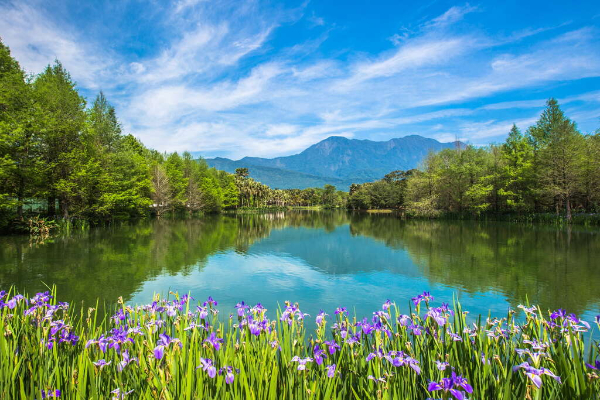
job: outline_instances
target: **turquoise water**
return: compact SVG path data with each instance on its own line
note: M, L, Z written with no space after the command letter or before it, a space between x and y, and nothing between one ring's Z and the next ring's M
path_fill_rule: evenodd
M94 305L96 297L113 304L120 295L129 303L148 303L154 293L188 292L198 300L211 296L217 299L225 312L238 302L261 303L273 311L285 301L299 302L302 310L314 316L321 308L331 314L337 306L344 306L362 316L369 316L387 299L395 300L401 309L407 310L410 296L430 290L438 302L451 302L455 295L470 314L500 315L526 301L554 309L561 307L590 319L600 312L600 231L580 228L562 229L553 226L444 221L403 221L391 215L352 214L343 212L289 212L272 214L212 216L196 220L155 220L117 227L95 229L38 243L21 236L0 237L0 287L14 286L31 294L55 283L60 300Z

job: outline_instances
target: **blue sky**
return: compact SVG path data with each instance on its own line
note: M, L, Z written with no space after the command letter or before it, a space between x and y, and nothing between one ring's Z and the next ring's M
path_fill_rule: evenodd
M524 130L536 120L547 98L554 96L585 134L600 128L600 6L597 1L487 1L464 3L441 1L325 1L283 2L199 0L162 1L0 1L0 36L28 72L38 73L56 58L62 61L90 102L100 89L116 107L125 131L138 137L148 146L163 151L200 151L203 155L239 158L247 155L269 157L293 154L331 135L361 139L382 140L414 134L451 142L456 137L478 146L503 140L513 122Z

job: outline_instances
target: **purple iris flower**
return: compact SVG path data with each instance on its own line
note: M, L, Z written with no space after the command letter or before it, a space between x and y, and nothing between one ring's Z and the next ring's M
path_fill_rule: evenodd
M355 343L359 343L360 342L360 338L359 334L354 334L356 335L352 335L346 339L345 343L351 345Z
M126 392L121 392L119 388L118 388L114 390L110 392L110 393L114 395L113 398L113 400L120 400L134 391L133 389Z
M397 321L400 325L405 326L412 324L412 321L410 316L402 314L397 319Z
M313 350L313 354L315 361L318 364L316 365L321 365L323 362L323 357L324 353L326 358L326 356L325 351L321 349L319 345L315 345Z
M233 367L229 366L225 366L227 367L222 368L219 370L219 374L226 373L225 380L227 384L232 384L234 381L235 376L234 375L234 371Z
M395 367L408 366L414 370L419 375L421 371L419 366L419 362L415 359L411 357L406 356L402 351L391 351L384 357Z
M79 336L76 335L72 332L66 330L62 330L60 335L59 336L59 343L66 342L67 342L74 346L79 340Z
M371 375L370 374L367 378L367 379L375 381L377 383L385 383L386 381L384 377L377 378Z
M187 294L183 294L185 295L182 295L180 300L180 304L182 304L182 305L186 303L190 300L194 300L194 299L191 295Z
M458 334L454 333L449 330L447 330L447 335L454 341L461 341L464 339Z
M137 362L137 358L131 357L130 358L129 353L126 349L122 354L122 360L118 365L118 370L121 372L128 365L133 362Z
M447 393L449 392L452 396L458 400L463 400L465 397L463 390L468 393L472 393L473 389L468 383L462 376L457 376L453 371L451 378L444 378L438 382L431 381L428 386L428 391L432 392L441 390Z
M527 306L522 305L518 305L518 308L520 308L524 310L526 314L536 314L537 308L537 306L525 307Z
M164 346L160 345L154 348L154 355L157 360L161 360L163 358L164 354Z
M195 369L201 368L206 372L210 378L215 378L217 372L216 368L213 364L213 363L212 359L205 358L201 358L200 360L202 365L199 366Z
M409 329L411 329L413 334L419 336L422 334L423 327L417 324L411 324L409 327Z
M447 318L442 308L431 308L427 313L427 319L431 318L434 319L439 326L445 326L447 322Z
M564 309L560 309L558 310L553 312L550 316L551 319L554 320L558 318L563 318L566 316L566 312Z
M237 313L239 317L243 317L244 316L247 309L249 309L249 306L246 305L244 301L240 302L242 303L237 303L235 307L237 309Z
M600 370L600 359L596 359L598 360L595 360L595 365L589 364L587 363L585 364L588 368L596 370Z
M212 331L208 338L204 340L204 343L208 343L212 345L216 351L220 350L221 344L222 341L223 343L223 339L221 338L216 337L216 334L213 332Z
M373 313L373 322L377 322L377 321L381 322L382 320L386 321L390 319L391 318L389 314L384 311L377 311Z
M366 317L364 317L362 322L357 322L356 325L357 327L360 326L362 330L362 333L366 335L370 335L375 329L375 326L369 323Z
M382 306L382 308L384 311L388 311L392 304L394 304L390 301L392 300L387 299L385 303Z
M50 335L53 336L65 326L64 322L62 320L59 320L51 322L50 327L51 327L50 331Z
M288 323L288 325L292 325L294 321L294 316L299 313L298 320L303 319L304 315L300 310L298 306L297 305L293 305L288 302L286 302L286 307L282 314L280 318L280 321L284 321Z
M49 390L47 391L41 390L41 393L42 399L54 397L52 398L59 398L61 395L61 391L57 389L53 390Z
M366 358L367 363L368 362L372 359L376 357L380 358L380 359L384 357L383 351L380 349L379 349L375 352L369 353Z
M129 312L124 312L123 309L119 309L116 314L111 317L111 318L117 326L118 325L123 321L125 321Z
M128 336L129 334L144 335L144 332L143 332L141 327L140 326L136 326L134 327L130 327L127 331Z
M181 347L183 346L179 340L180 339L172 338L165 333L161 333L159 336L159 340L157 341L157 345L167 347L172 343L177 343Z
M218 304L219 303L215 300L210 296L209 296L207 300L207 301L204 302L203 305L205 307L208 305L212 307L213 306L217 306Z
M198 306L197 308L197 312L200 319L206 319L208 316L208 311L206 307L202 307Z
M18 302L24 299L24 296L17 294L11 299L7 302L7 305L9 309L14 309L17 305Z
M447 362L436 361L436 368L437 366L438 370L443 371L449 366L449 363Z
M530 344L534 350L543 350L549 347L549 344L545 342L540 342L534 339L535 340L529 341L531 340L524 340L523 343Z
M424 291L423 293L416 296L411 299L414 305L417 306L423 301L427 303L434 300L434 297L429 293L431 292Z
M561 383L561 379L551 371L543 367L538 369L530 366L528 362L525 362L512 368L514 372L520 369L524 370L527 377L534 383L537 388L540 388L542 384L541 375L547 375L551 377L557 381L557 382Z
M113 362L111 361L107 362L103 359L101 359L93 363L95 366L100 368L100 370L106 366L110 365Z
M329 353L331 354L335 354L336 350L341 348L340 347L334 340L330 340L332 341L325 341L324 344L328 346Z
M317 314L316 320L316 324L320 326L321 325L322 325L325 320L325 316L329 316L322 310Z
M313 359L309 357L303 358L298 357L300 356L295 356L290 360L293 362L298 362L298 370L305 370L306 368L306 364L309 362L313 362Z
M345 307L337 307L335 311L335 315L337 315L342 314L347 312L347 308Z
M487 365L485 364L491 365L491 360L487 358L486 357L484 352L481 353L481 357L480 359L482 364Z
M262 303L257 303L254 307L250 308L250 312L255 313L253 314L258 314L263 313L261 312L268 310L263 306L260 304Z
M326 366L327 371L327 375L329 378L333 378L335 374L336 370L336 364L334 364Z
M246 322L251 334L255 335L253 336L258 336L264 330L270 329L269 328L269 320L265 319L261 321L255 320L251 314L248 318L247 322ZM242 323L244 322L243 320Z

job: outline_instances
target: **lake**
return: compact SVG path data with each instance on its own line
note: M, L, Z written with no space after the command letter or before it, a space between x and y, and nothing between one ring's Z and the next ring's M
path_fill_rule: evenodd
M409 298L423 291L431 291L437 302L451 302L455 295L472 315L480 313L503 316L507 310L527 301L552 309L562 307L591 321L600 310L600 230L581 227L561 228L549 225L529 225L494 222L402 220L395 216L332 212L291 211L284 213L209 216L201 219L179 220L150 220L128 225L99 228L54 238L41 243L31 242L27 236L0 237L0 287L6 289L12 285L31 294L53 284L57 287L59 300L95 306L95 298L113 304L120 295L130 304L150 302L154 293L166 294L170 291L189 293L197 300L203 300L209 295L217 299L224 310L230 310L238 302L261 303L272 311L286 300L299 302L302 310L314 316L321 308L331 314L337 306L344 306L362 316L369 316L387 299L395 300L401 309L407 310Z

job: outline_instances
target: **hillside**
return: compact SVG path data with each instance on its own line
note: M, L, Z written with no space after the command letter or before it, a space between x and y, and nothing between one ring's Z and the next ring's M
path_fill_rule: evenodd
M311 175L300 172L280 169L276 168L251 165L241 160L236 161L225 158L206 159L209 166L231 173L235 173L235 169L245 167L249 169L250 175L253 179L266 184L272 188L284 189L316 187L322 187L326 184L330 184L335 186L341 190L347 190L352 182L347 180Z
M332 184L343 190L353 183L362 183L380 179L390 171L416 168L429 151L436 151L455 146L455 143L442 143L436 140L415 135L380 142L368 140L347 139L343 137L333 136L311 146L299 154L271 159L255 157L245 157L236 161L224 158L206 159L209 165L232 173L236 168L245 167L249 169L252 177L272 187L287 188L300 188L322 186L326 183Z

